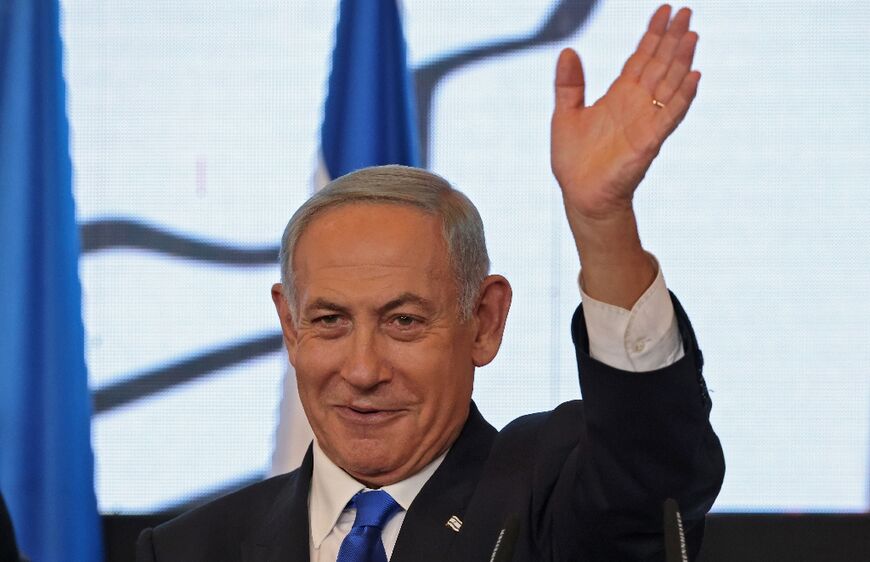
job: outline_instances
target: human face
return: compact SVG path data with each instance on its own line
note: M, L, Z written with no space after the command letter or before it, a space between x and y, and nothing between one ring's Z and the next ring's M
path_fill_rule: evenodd
M341 206L317 215L300 237L293 256L297 319L279 306L290 358L295 368L301 401L319 444L330 459L356 479L370 486L383 486L412 476L444 451L455 441L468 415L475 363L472 354L475 337L475 321L460 321L457 287L444 241L440 220L415 208L401 205L364 203Z

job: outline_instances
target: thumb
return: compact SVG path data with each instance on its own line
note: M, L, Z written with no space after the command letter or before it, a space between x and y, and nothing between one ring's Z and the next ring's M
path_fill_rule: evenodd
M555 111L576 109L584 107L585 82L582 65L578 54L572 49L566 48L560 54L557 62L555 84Z

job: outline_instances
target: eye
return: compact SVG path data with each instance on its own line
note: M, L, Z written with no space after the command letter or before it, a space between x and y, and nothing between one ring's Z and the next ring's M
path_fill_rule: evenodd
M406 315L400 315L395 317L394 321L398 326L403 327L412 327L416 323L418 323L418 320L410 316Z
M414 339L422 335L425 322L419 317L407 314L397 314L389 318L386 326L393 337L402 340Z
M337 325L339 323L340 317L338 314L330 314L315 318L312 323L318 324L329 327Z
M311 326L317 330L323 337L338 337L346 333L350 327L350 323L347 317L341 314L336 313L334 314L326 314L315 317L311 320Z

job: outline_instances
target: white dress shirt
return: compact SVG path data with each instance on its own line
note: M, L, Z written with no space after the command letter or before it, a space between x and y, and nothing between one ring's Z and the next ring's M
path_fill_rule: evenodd
M315 439L313 446L313 474L308 506L310 525L310 562L335 562L342 542L352 528L356 513L356 508L346 506L353 496L361 490L367 490L366 486L358 482L331 461L323 452ZM381 487L403 508L387 522L382 532L382 538L388 561L391 557L405 514L424 485L437 469L446 455L446 451L416 474L395 484Z
M655 280L641 296L630 311L589 297L584 291L580 281L583 308L589 340L590 356L609 366L626 371L637 372L651 371L669 366L685 356L673 306L661 269L652 255L658 270Z
M684 352L672 303L659 266L656 278L630 311L595 300L585 294L581 285L581 294L589 339L590 356L612 367L633 372L651 371L668 366L683 357ZM356 493L367 488L334 464L323 452L315 439L313 449L313 465L312 486L308 504L310 525L310 562L335 562L342 542L352 527L356 512L355 508L346 506ZM382 541L389 561L407 511L422 488L444 459L446 453L433 461L417 474L400 482L381 488L390 494L403 509L388 521L382 532Z

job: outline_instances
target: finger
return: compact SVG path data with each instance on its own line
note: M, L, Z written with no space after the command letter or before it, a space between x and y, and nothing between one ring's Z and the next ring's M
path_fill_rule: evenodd
M668 104L658 112L658 116L656 120L656 126L661 139L664 140L672 133L685 117L697 93L698 86L701 76L700 72L696 71L692 71L685 76L680 86Z
M580 108L584 107L585 87L585 82L582 65L578 54L572 49L564 49L560 54L557 62L555 84L555 111Z
M691 69L698 39L697 33L693 32L688 32L683 37L677 47L673 61L664 78L657 84L653 98L667 104L668 104L673 96L680 86L684 79Z
M645 66L655 53L659 43L666 32L671 12L671 7L666 4L659 7L651 18L647 30L641 39L636 50L629 58L624 65L622 74L635 80L639 79Z
M682 38L688 32L691 15L691 10L683 7L674 17L669 26L667 31L659 43L654 55L648 62L644 68L639 82L648 92L653 93L660 80L664 77L672 62L678 46Z

